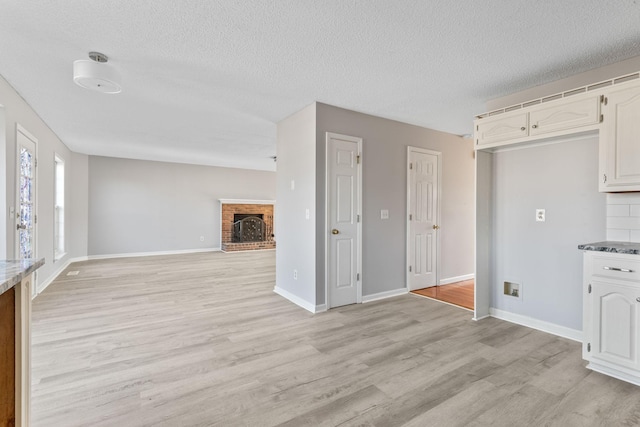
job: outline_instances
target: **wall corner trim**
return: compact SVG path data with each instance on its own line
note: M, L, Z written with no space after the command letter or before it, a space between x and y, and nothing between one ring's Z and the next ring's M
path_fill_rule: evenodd
M317 313L321 311L326 311L326 306L325 304L317 306L307 301L276 285L274 288L274 292L284 298L304 309L312 313Z
M510 312L505 311L491 307L490 310L490 316L495 318L524 326L578 342L583 342L583 332L552 323L547 322L530 317Z
M410 291L405 287L392 290L369 295L362 296L362 303L366 303L383 299L389 298L406 294Z

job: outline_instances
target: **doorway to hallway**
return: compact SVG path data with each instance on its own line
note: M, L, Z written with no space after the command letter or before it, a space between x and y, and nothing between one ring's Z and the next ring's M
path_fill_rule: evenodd
M413 294L444 302L471 310L474 310L474 280L472 279L450 284L430 287L412 291Z

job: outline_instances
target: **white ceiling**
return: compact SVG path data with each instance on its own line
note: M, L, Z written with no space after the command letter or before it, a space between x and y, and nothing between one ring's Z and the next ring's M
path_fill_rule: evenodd
M515 0L489 1L467 0L244 0L190 1L168 0L46 1L0 0L0 73L20 93L70 149L86 154L273 170L277 122L316 101L456 134L471 133L473 115L483 112L487 100L621 60L640 55L640 0ZM122 74L123 92L110 96L83 89L72 83L72 61L86 58L89 51L101 51L110 57L109 64Z

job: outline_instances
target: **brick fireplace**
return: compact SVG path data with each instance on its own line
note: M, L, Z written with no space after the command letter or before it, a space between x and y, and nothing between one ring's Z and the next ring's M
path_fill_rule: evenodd
M221 213L221 250L225 252L267 249L274 249L276 244L274 234L274 207L275 201L265 200L252 200L220 199Z

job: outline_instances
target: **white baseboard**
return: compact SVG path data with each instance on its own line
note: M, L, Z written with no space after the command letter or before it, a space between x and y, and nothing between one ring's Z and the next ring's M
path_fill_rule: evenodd
M396 289L392 290L364 296L362 298L362 303L366 303L374 301L388 298L406 294L409 292L407 288Z
M475 275L472 273L470 274L469 274L442 279L439 282L440 285L445 285L459 282L474 279Z
M47 278L40 283L37 283L37 287L36 294L31 298L33 299L42 293L71 263L78 262L89 260L87 257L78 257L76 258L71 258L66 261L53 273Z
M583 333L582 331L569 328L522 315L501 310L494 308L490 308L490 316L541 331L576 341L581 342L583 341Z
M310 312L315 314L316 313L327 310L326 304L319 305L317 306L293 294L292 293L277 286L274 287L274 292L279 295L293 303Z
M90 260L108 259L117 258L142 257L150 256L169 255L174 255L194 253L217 252L221 251L221 248L205 248L203 249L188 249L184 250L164 251L147 252L129 253L112 254L98 255L91 255L87 257L89 261Z

